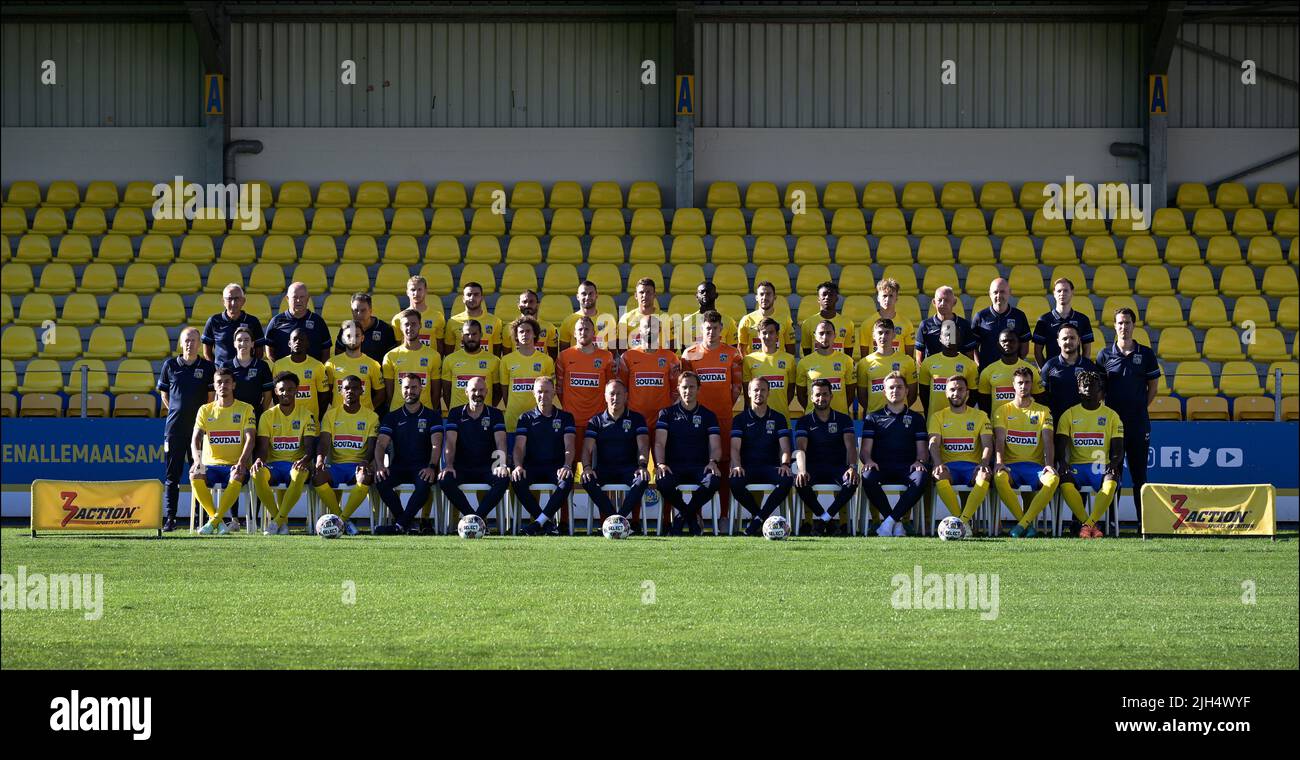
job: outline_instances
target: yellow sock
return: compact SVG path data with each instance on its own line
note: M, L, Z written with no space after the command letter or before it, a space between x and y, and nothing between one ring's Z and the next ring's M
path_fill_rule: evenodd
M973 519L979 508L986 500L989 489L989 484L987 479L977 477L976 481L968 495L966 500L965 509L961 516L964 521L969 522Z
M997 492L1002 502L1018 520L1023 519L1024 513L1021 504L1020 494L1012 486L1009 471L1001 471L996 474L994 479Z
M213 518L219 520L223 518L234 504L237 503L242 488L241 484L232 479L224 489L221 500L216 514Z
M274 522L278 513L277 501L269 483L270 473L269 469L264 467L254 477L254 488L263 509Z
M316 486L314 487L327 513L338 514L340 510L338 499L332 487L328 483Z
M935 485L935 489L938 495L951 515L961 515L961 510L960 503L956 494L949 480L938 480Z
M1094 495L1093 502L1093 511L1088 520L1088 524L1093 524L1102 519L1111 505L1118 487L1116 481L1112 480L1105 480L1100 491Z
M287 523L290 513L301 496L307 481L308 473L305 469L291 470L291 480L282 496L277 509L276 522L282 524Z
M202 508L207 514L210 520L215 519L217 514L213 505L213 501L211 491L203 478L192 478L191 483L192 497Z
M1019 524L1023 527L1029 527L1037 517L1050 502L1059 485L1059 475L1052 474L1047 476L1043 481L1040 489L1033 498L1028 510L1020 520Z
M1074 515L1081 523L1088 523L1088 515L1084 508L1082 496L1075 485L1071 483L1062 483L1060 486L1060 491L1064 500L1071 510Z
M353 487L349 495L345 506L341 515L344 520L348 520L369 494L369 487L359 483Z

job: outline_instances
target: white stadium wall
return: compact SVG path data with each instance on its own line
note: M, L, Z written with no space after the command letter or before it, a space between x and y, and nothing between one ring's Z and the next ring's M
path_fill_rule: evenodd
M0 170L5 185L17 180L34 180L43 187L53 180L75 180L82 188L91 180L112 181L123 187L129 181L164 180L179 174L188 177L202 177L206 132L202 127L153 127L69 128L5 127L0 133Z

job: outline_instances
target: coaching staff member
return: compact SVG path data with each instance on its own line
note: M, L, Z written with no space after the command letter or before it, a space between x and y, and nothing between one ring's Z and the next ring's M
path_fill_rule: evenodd
M607 485L624 485L629 487L618 513L627 518L638 511L648 484L649 432L645 418L639 413L631 410L628 404L628 389L623 381L616 378L605 384L606 410L590 418L585 430L582 459L583 467L582 481L591 502L597 507L602 521L616 512L609 497L602 489Z
M900 372L894 371L884 378L885 407L865 415L860 448L864 492L871 505L883 519L877 530L877 536L907 536L906 531L901 521L919 500L929 481L927 424L925 418L907 406L908 382ZM891 510L882 487L886 484L908 486Z
M678 392L680 401L662 410L657 418L654 456L657 472L656 486L663 504L676 508L680 514L665 532L669 535L680 535L684 527L692 535L703 534L698 517L704 505L710 502L720 488L722 447L718 420L715 414L699 402L700 382L695 371L685 370L678 379ZM677 489L677 485L700 485L688 503Z
M1131 309L1121 308L1115 313L1114 320L1116 335L1115 345L1101 349L1096 362L1105 374L1105 404L1119 414L1123 424L1126 465L1132 482L1133 498L1139 522L1141 518L1141 489L1146 480L1150 434L1149 406L1157 394L1161 372L1155 353L1150 347L1137 343L1133 336L1136 315Z
M443 433L443 421L439 412L422 404L423 383L417 375L405 375L401 379L402 406L386 414L379 425L373 464L376 489L394 520L394 524L378 526L373 532L380 535L401 534L410 531L416 515L430 498L439 475ZM402 507L396 488L407 483L414 486L406 507ZM384 458L390 447L389 464L384 467Z
M797 422L796 429L796 440L800 457L800 473L794 481L801 500L815 515L812 525L812 535L833 535L832 523L840 511L854 495L859 484L858 449L852 419L846 414L830 408L833 391L830 380L820 378L812 382L810 392L813 409ZM829 509L821 507L814 485L834 484L840 487Z
M514 467L511 473L515 497L533 520L525 529L526 535L559 534L553 517L566 502L574 486L575 426L572 414L555 407L555 383L549 376L535 378L533 385L536 407L522 413L518 419L514 447ZM531 490L532 485L552 485L556 488L544 509Z
M364 335L360 352L382 365L385 354L399 344L392 325L375 317L372 310L372 297L369 293L360 292L351 296L351 309L353 320ZM343 342L343 329L341 326L334 341L333 354L345 353L347 349Z
M329 360L331 354L332 340L323 316L310 310L310 298L306 284L296 281L288 289L286 298L288 309L273 316L267 326L265 339L268 361L272 363L290 353L289 338L295 329L301 328L305 331L308 341L305 354L323 363Z
M199 408L213 398L213 382L216 369L212 362L199 355L200 334L196 327L186 327L180 335L181 355L169 357L164 363L156 386L167 412L164 431L165 491L164 503L165 511L164 531L175 531L180 482L189 457L196 418ZM198 509L197 502L192 502L191 509Z
M761 536L763 523L786 499L795 481L791 471L792 451L789 426L785 416L771 409L767 403L770 392L770 383L765 377L755 377L748 383L749 407L734 418L730 433L731 462L735 463L730 472L731 496L754 517L744 529L747 536ZM771 484L775 487L760 508L746 486L752 483Z
M209 317L204 327L202 337L204 357L216 366L222 366L235 355L234 336L236 331L241 328L247 328L253 339L255 348L260 345L264 337L263 327L259 319L243 310L246 299L244 291L240 285L231 282L223 290L223 311Z

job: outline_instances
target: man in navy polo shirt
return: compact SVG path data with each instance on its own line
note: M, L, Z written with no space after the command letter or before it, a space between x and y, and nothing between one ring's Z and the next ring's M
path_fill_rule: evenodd
M716 415L698 402L699 378L695 372L688 370L681 373L678 380L679 401L660 412L656 425L654 457L657 471L656 487L664 504L676 508L680 514L671 522L667 535L681 535L683 528L693 535L702 534L699 518L703 506L711 501L721 485L720 461L722 456L720 429ZM700 485L688 502L676 488L680 485Z
M609 497L602 489L607 485L619 485L630 486L617 513L625 517L633 515L639 508L648 483L649 433L645 418L628 407L628 389L622 380L616 378L607 382L605 388L606 410L590 419L586 428L582 454L583 484L592 503L598 509L602 521L616 512Z
M730 491L734 500L753 516L744 531L746 536L761 536L764 521L784 502L793 486L794 478L790 467L792 456L789 426L785 417L768 406L770 383L765 377L755 377L748 384L749 407L733 419L730 435L731 456ZM760 508L746 487L751 484L771 484L775 486Z
M1042 379L1047 395L1047 404L1052 413L1054 420L1060 420L1064 412L1081 402L1076 375L1081 371L1090 371L1100 373L1100 369L1096 363L1080 354L1081 346L1079 333L1073 325L1063 325L1057 332L1059 354L1043 363L1041 371Z
M186 327L180 335L181 355L169 357L163 364L156 386L167 412L164 437L165 485L165 520L163 530L169 532L175 530L180 484L190 453L195 421L199 408L213 398L213 384L215 368L212 362L199 355L200 335L196 327ZM190 509L198 508L196 501Z
M360 351L382 365L385 354L399 344L391 324L374 316L372 310L372 297L369 293L360 292L353 295L351 299L351 308L353 319L364 335ZM340 327L334 342L333 354L345 353L346 349L343 343L343 328Z
M1053 284L1053 291L1056 307L1039 318L1033 332L1036 362L1042 367L1046 360L1056 356L1060 353L1058 335L1061 328L1068 325L1075 329L1080 345L1080 355L1085 358L1089 357L1094 337L1089 317L1073 309L1074 285L1068 278L1059 278Z
M203 329L202 340L204 357L216 366L224 366L235 354L234 337L235 331L241 327L246 327L253 339L255 349L262 344L264 334L260 319L242 310L246 299L242 286L232 282L223 289L224 310L208 318Z
M444 429L444 468L439 477L439 486L451 503L463 515L476 514L485 520L491 511L499 504L509 485L510 472L507 465L505 420L501 409L486 405L487 385L484 377L476 376L469 379L466 388L469 403L449 410ZM484 483L490 486L489 491L481 496L477 510L471 508L465 494L460 488L461 483Z
M1136 316L1132 309L1122 308L1115 313L1114 320L1116 335L1115 345L1101 349L1096 362L1104 371L1106 379L1105 404L1119 414L1124 428L1125 460L1132 483L1134 503L1140 520L1141 512L1141 489L1146 480L1150 435L1149 406L1158 393L1161 372L1155 352L1149 347L1135 342L1133 335Z
M814 513L812 535L832 535L836 533L832 525L839 512L854 495L859 484L858 451L852 418L831 408L833 389L829 380L822 378L812 382L810 390L813 410L799 420L796 426L796 440L800 470L794 484L803 504ZM822 508L818 498L819 494L812 487L817 485L837 485L838 489L830 508Z
M981 369L1003 358L1003 352L999 344L999 336L1003 330L1012 329L1020 341L1019 358L1027 356L1032 334L1029 322L1025 314L1016 307L1011 306L1011 295L1008 281L1003 278L997 278L990 284L989 293L991 305L977 313L972 323L972 332L978 343L977 354L978 363Z
M923 320L918 329L915 339L916 362L919 367L929 355L943 352L943 344L940 339L943 322L953 320L957 328L957 339L955 344L959 352L973 358L978 343L968 320L955 314L953 310L957 302L957 296L950 286L941 286L934 293L934 309L932 315Z
M929 480L927 424L924 417L907 406L908 383L901 373L894 371L884 378L885 406L865 416L862 432L860 454L865 495L882 519L876 535L902 537L907 535L902 519L920 499ZM908 486L891 510L882 486L889 484Z
M569 412L555 408L555 384L549 376L534 379L533 391L537 406L521 414L517 423L514 445L514 468L511 473L515 497L533 519L525 528L526 535L559 534L553 517L567 501L574 484L575 439L576 431L573 417ZM530 488L535 485L551 485L556 487L544 509Z
M289 338L295 329L302 328L308 339L306 354L323 362L328 361L332 352L332 339L325 321L322 316L310 310L310 300L308 290L303 282L294 282L287 290L288 310L274 315L267 326L265 340L268 361L272 363L290 353Z
M378 429L373 465L376 487L395 524L378 526L372 532L379 535L408 533L412 528L415 517L430 498L439 474L443 434L443 421L438 411L421 404L423 384L418 376L406 375L400 380L403 405L385 415ZM402 506L396 487L406 483L415 486L406 506ZM385 453L389 454L387 467L384 462Z

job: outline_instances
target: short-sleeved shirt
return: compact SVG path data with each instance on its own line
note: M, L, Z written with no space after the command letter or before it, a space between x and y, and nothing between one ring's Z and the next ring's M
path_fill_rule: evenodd
M618 320L611 315L598 313L597 317L591 318L595 327L594 342L599 349L609 349L616 339ZM559 335L560 342L571 346L576 345L574 336L575 326L584 315L580 312L573 312L561 325Z
M364 353L355 360L345 354L335 354L326 365L327 381L332 392L331 406L341 406L343 402L341 387L344 379L350 375L354 375L362 381L361 406L374 410L372 394L375 387L383 387L383 378L380 364Z
M179 356L172 356L165 360L156 385L157 389L168 393L168 407L165 427L166 437L180 436L186 439L184 445L188 450L190 437L199 408L208 402L208 395L213 389L215 365L203 357L197 357L194 363L186 365Z
M949 378L958 375L966 378L969 389L974 390L978 387L977 369L974 361L961 353L952 358L940 353L927 356L920 366L918 372L921 389L928 388L930 392L929 403L929 414L931 418L936 410L948 406L946 399L946 387Z
M697 311L682 316L681 334L674 343L678 346L689 346L704 341L703 329L704 323L702 314ZM736 320L723 313L722 317L723 329L719 339L721 343L738 347L738 328Z
M428 466L434 459L433 436L443 431L443 419L438 411L422 404L420 410L414 413L408 412L404 404L385 414L379 426L376 435L388 435L392 442L392 449L389 460L389 467L393 469L419 470Z
M325 411L320 408L320 395L331 390L328 377L328 372L324 364L308 354L301 363L294 362L290 356L285 356L274 362L271 369L273 377L284 371L293 372L298 377L297 404L306 406L320 419Z
M1011 307L1004 313L998 313L990 306L978 311L971 324L972 331L977 341L977 357L982 368L1000 360L1003 354L999 341L1000 333L1006 329L1014 330L1022 345L1027 345L1032 337L1031 325L1023 312L1017 308Z
M241 365L235 357L222 366L233 373L235 384L235 398L252 406L256 415L261 416L263 393L273 388L273 375L271 369L264 360L255 357L249 365Z
M889 318L895 327L895 336L893 340L893 346L896 351L900 350L906 352L911 351L915 340L916 330L912 322L901 314L895 309L895 317ZM866 319L860 326L858 332L858 354L864 356L876 351L874 341L874 324L880 317L877 313Z
M656 424L656 431L662 430L668 432L665 453L666 464L672 469L696 469L705 467L710 459L710 435L721 435L719 423L715 414L701 403L697 403L695 409L689 411L679 402L660 411Z
M943 346L940 341L941 328L944 321L938 314L934 314L922 321L918 329L914 346L918 350L923 350L923 357L941 354L943 350ZM957 343L958 351L963 353L975 349L978 345L970 324L966 318L954 314L952 319L956 324L958 332Z
M556 326L550 322L534 315L533 319L538 323L539 331L535 337L534 346L538 351L544 352L548 352L556 348L558 344L558 330ZM512 338L512 336L504 336L503 339Z
M628 407L641 414L643 418L657 417L658 412L674 402L676 381L681 369L681 359L670 350L662 349L647 352L643 347L624 352L618 362L619 377L628 387Z
M654 317L658 319L659 334L656 341L656 345L663 346L672 346L671 323L666 314L657 310L650 315L642 315L637 309L633 308L621 316L619 320L619 330L624 337L620 339L620 347L626 350L645 347L646 343L641 322L649 317Z
M545 416L535 407L519 415L516 435L526 439L525 456L522 464L525 469L541 468L550 471L556 470L564 464L566 451L564 436L577 434L573 417L569 412L554 407L550 416ZM576 448L581 442L575 441L574 461L577 461ZM530 473L531 477L539 473Z
M422 312L418 339L424 346L430 346L435 350L439 349L437 343L444 338L446 331L446 321L441 304L434 303L426 303L426 309ZM405 336L402 330L402 325L399 311L399 315L394 316L390 323L395 343L400 345L405 343ZM459 341L459 333L454 340L448 341L454 345Z
M487 387L485 403L491 406L496 402L493 393L493 384L498 381L500 360L484 343L475 354L470 354L461 349L445 357L442 362L441 377L443 382L452 384L449 408L462 406L468 403L467 384L474 377L482 377L486 379Z
M1060 354L1060 349L1057 340L1058 333L1063 326L1072 325L1077 329L1081 344L1089 344L1095 341L1089 318L1077 310L1072 310L1069 317L1062 317L1057 310L1053 309L1039 318L1033 332L1032 338L1034 343L1043 345L1045 358L1049 359Z
M241 326L248 326L255 347L263 343L264 335L263 326L257 317L245 311L241 312L240 318L230 320L223 310L209 317L204 326L200 342L212 347L214 364L221 367L225 362L233 360L236 354L234 343L234 331Z
M479 470L490 469L493 465L493 454L497 451L495 432L505 432L504 415L500 409L487 405L477 418L469 415L467 405L452 407L446 419L444 435L453 431L457 433L455 460L451 465L456 469Z
M915 360L904 351L896 350L887 356L874 352L864 357L857 365L857 384L868 388L868 399L866 412L870 413L881 409L887 404L884 395L884 382L886 377L893 372L900 372L908 385L916 384L918 380L918 373Z
M1054 434L1054 421L1049 409L1041 404L1031 403L1027 410L1013 403L1005 403L998 407L993 416L993 428L1005 430L1004 463L1028 462L1041 465L1046 464L1045 460L1044 442Z
M611 352L597 348L591 354L584 353L579 346L573 346L560 353L557 363L557 387L563 408L574 416L575 421L588 420L605 408L604 393L605 384L616 376L616 363Z
M746 409L734 418L730 432L730 438L741 440L741 460L739 464L747 469L779 466L781 459L781 440L789 440L790 432L785 416L769 408L764 416L759 417L752 409Z
M846 467L848 451L844 438L844 433L854 433L853 421L847 414L831 409L828 417L825 421L818 419L816 411L812 411L798 420L795 430L796 439L807 439L805 458L810 473L841 473Z
M1072 365L1065 363L1059 355L1044 361L1041 369L1043 385L1047 394L1048 405L1058 423L1065 411L1081 402L1077 386L1077 373L1086 370L1100 373L1100 367L1090 359L1081 357Z
M533 353L527 356L516 350L500 359L497 376L494 381L503 386L506 400L505 418L508 432L515 432L520 415L536 407L536 399L534 395L534 381L540 377L550 377L554 375L554 360L543 350L535 347Z
M746 353L763 350L759 332L759 325L768 318L774 319L780 326L779 335L779 342L782 347L795 344L795 340L792 321L790 317L774 311L770 316L762 314L761 310L757 309L743 316L737 327L737 347Z
M853 352L856 344L856 327L853 321L841 313L836 313L830 320L835 326L836 331L832 346L835 351L840 351L847 354ZM804 354L808 355L814 353L815 337L815 331L819 323L826 319L817 313L802 322L801 329L801 346Z
M606 410L590 418L585 429L585 438L595 441L593 467L618 472L633 470L638 467L640 452L637 442L638 435L649 435L645 417L627 407L617 419Z
M694 371L699 377L699 403L709 409L729 429L736 399L731 389L741 386L742 366L742 356L736 348L722 343L710 350L702 344L697 344L684 351L682 359L683 368ZM724 451L724 459L729 455Z
M924 443L929 439L924 417L908 407L896 414L883 406L870 412L864 418L861 437L872 440L871 459L885 469L908 470L917 460L916 443Z
M356 413L348 413L342 405L329 407L320 423L320 434L329 433L332 438L331 462L338 464L361 463L365 461L364 457L367 440L377 436L379 421L375 411L359 405Z
M742 379L747 389L749 381L758 378L764 378L768 380L770 391L768 402L770 408L788 418L789 410L788 388L795 387L795 374L798 364L792 355L781 349L771 355L759 350L747 354L742 360Z
M318 435L318 425L316 417L306 406L295 403L293 411L285 415L278 403L262 414L258 422L257 435L268 439L269 447L267 462L293 462L302 457L305 441Z
M392 326L388 323L376 318L372 317L372 324L363 330L364 336L361 347L361 352L378 363L382 363L385 354L399 344ZM337 356L345 353L345 348L342 342L342 326L335 337L334 351Z
M1058 421L1056 430L1057 434L1065 436L1070 445L1069 462L1073 465L1098 463L1103 465L1109 461L1109 440L1124 437L1124 425L1118 413L1104 404L1093 410L1086 410L1081 403L1067 410Z
M1028 368L1032 372L1031 395L1043 393L1044 389L1038 368L1023 359L1017 359L1015 364L1009 365L1000 360L986 366L980 371L978 387L979 393L991 396L991 409L986 411L996 411L1001 405L1014 400L1015 392L1013 383L1015 371L1022 367Z
M422 346L418 349L407 349L404 344L391 349L384 357L381 366L381 371L385 382L392 381L394 385L393 394L390 405L402 402L401 386L400 379L408 375L413 375L419 378L423 386L420 398L422 404L426 406L435 406L430 390L430 381L441 378L442 358L435 348L430 346ZM439 398L438 405L442 402Z
M1147 432L1150 424L1147 400L1147 383L1162 376L1155 352L1150 348L1135 341L1135 350L1126 355L1115 345L1105 347L1098 353L1096 363L1106 374L1105 404L1118 412L1125 421L1130 431Z
M848 386L855 386L857 382L855 362L846 354L841 351L834 351L827 357L817 352L807 354L800 359L796 373L796 383L798 387L808 388L811 400L811 386L814 381L821 379L829 380L832 385L832 409L847 414L849 409Z
M231 466L238 463L246 441L245 430L256 430L256 419L252 407L235 399L229 406L221 407L220 400L202 405L198 411L195 424L203 432L202 461L203 465L222 465Z
M332 345L332 338L324 318L309 309L302 318L294 318L290 312L281 312L273 316L266 328L265 344L269 345L277 358L285 358L290 354L289 341L291 333L298 328L304 329L308 336L307 346L305 352L309 357L317 358Z
M455 314L446 321L443 340L453 347L459 344L464 323L472 319L478 321L481 327L481 346L489 349L493 349L502 343L504 327L503 320L485 310L481 316L471 317L465 311Z
M957 461L976 463L980 463L982 448L981 437L985 434L992 435L992 429L988 415L981 410L967 406L961 414L953 413L951 405L945 402L944 406L931 414L928 423L928 431L930 435L938 435L940 439L941 460L945 463Z

